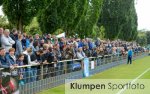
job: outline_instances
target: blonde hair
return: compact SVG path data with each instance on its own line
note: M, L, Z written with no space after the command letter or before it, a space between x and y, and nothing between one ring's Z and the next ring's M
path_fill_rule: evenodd
M20 33L18 36L18 39L21 39L23 37Z
M9 51L10 52L15 51L15 49L14 48L10 48Z
M9 29L5 29L4 33L5 32L10 32Z
M30 53L32 52L32 48L27 48L27 52Z
M50 46L48 44L44 44L43 47L43 49L48 49Z

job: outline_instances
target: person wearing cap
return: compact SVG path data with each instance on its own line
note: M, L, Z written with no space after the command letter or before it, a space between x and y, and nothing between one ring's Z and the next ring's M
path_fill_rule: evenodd
M15 42L9 35L10 33L9 29L5 29L4 33L1 38L2 46L4 49L5 47L6 52L9 52L9 49L13 47L11 46L16 43Z

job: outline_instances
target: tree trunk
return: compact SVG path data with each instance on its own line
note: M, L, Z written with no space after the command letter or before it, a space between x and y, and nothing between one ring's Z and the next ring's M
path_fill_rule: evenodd
M17 25L17 29L21 32L23 32L23 26L22 17L19 17L18 24Z

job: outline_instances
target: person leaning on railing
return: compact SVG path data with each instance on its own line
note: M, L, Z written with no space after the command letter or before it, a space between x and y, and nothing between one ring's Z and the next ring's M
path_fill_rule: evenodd
M52 77L56 75L55 70L56 67L54 63L52 62L57 62L57 59L54 52L53 48L50 47L48 48L49 52L47 54L47 58L46 59L47 63L51 63L48 65L47 77Z
M24 81L26 81L26 77L25 68L18 68L18 76L19 80L18 78L19 84L19 86L23 85L27 82ZM24 61L24 56L25 55L21 54L19 55L18 56L18 57L16 61L16 62L18 65L19 66L24 66L25 65L23 61Z
M5 49L1 47L0 50L0 66L1 68L5 68L5 70L14 69L14 66L12 66L6 57L6 53Z
M15 49L14 48L10 48L9 51L9 52L6 56L6 58L8 61L10 65L14 67L14 69L10 70L12 77L16 78L18 75L16 67L19 65L16 63L16 59L17 59L15 55Z
M37 69L34 67L29 67L25 68L26 70L26 82L29 83L27 82L31 82L35 81L36 78L35 77L37 74ZM23 53L25 57L24 62L24 64L29 65L37 65L38 63L35 59L33 62L31 58L32 52L32 48L27 48Z
M85 54L87 57L91 57L91 53L92 54L88 47L88 45L84 45L83 48L83 50Z

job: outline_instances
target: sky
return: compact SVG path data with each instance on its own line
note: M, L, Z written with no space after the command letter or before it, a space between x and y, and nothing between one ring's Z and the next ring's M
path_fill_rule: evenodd
M136 0L137 3L135 5L138 17L138 30L144 29L149 30L150 30L150 21L149 16L150 18L150 13L147 11L150 11L150 0ZM0 9L0 15L3 15L2 8L1 6Z
M149 16L150 18L150 12L147 11L150 11L150 0L137 0L137 4L135 5L138 17L138 28L139 30L144 29L150 30L150 21Z

